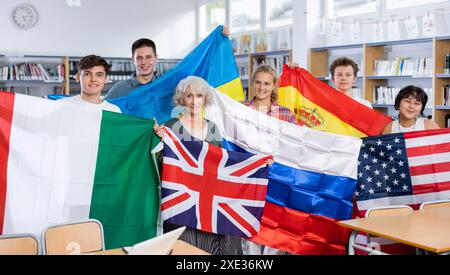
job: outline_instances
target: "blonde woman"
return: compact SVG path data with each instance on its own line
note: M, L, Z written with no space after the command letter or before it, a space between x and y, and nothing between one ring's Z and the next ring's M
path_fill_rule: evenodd
M266 114L272 117L295 124L298 124L294 114L288 108L281 106L277 104L278 96L278 76L276 71L270 66L266 65L262 65L256 69L253 75L253 83L255 88L256 94L252 100L244 102L242 103L258 111ZM299 66L294 64L291 67Z
M262 65L256 69L253 75L253 82L256 93L255 97L249 101L243 102L243 104L269 116L298 125L295 115L287 108L277 104L278 96L278 75L273 67L266 65ZM285 252L269 247L265 247L242 238L242 249L244 255L283 255ZM298 67L297 63L289 66L292 68ZM273 164L272 161L269 165Z

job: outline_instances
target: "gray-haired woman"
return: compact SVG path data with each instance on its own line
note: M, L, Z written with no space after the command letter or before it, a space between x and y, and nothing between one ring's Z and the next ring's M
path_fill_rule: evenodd
M221 146L222 138L216 125L212 122L203 118L203 112L205 107L212 103L211 87L202 78L190 76L180 82L177 87L173 100L175 105L184 107L184 110L179 117L170 120L164 126L171 129L182 141L194 141L203 140L217 146ZM223 255L227 254L227 243L225 235L209 233L192 228L187 228L181 238L184 241L208 252L214 255ZM177 225L166 223L164 225L164 231L167 232L181 227ZM160 137L164 137L164 129L160 126L155 126L155 131Z

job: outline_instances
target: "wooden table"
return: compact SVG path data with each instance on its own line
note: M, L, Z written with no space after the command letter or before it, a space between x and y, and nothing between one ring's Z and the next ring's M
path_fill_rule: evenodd
M450 206L443 208L439 208L415 211L411 214L375 217L342 221L338 223L342 226L350 228L355 231L351 234L356 236L355 232L362 232L381 237L412 246L437 254L442 254L450 252Z
M173 248L171 255L211 255L206 252L183 241L179 240L177 240ZM122 248L118 248L120 249L116 249L99 252L94 253L94 255L126 255Z

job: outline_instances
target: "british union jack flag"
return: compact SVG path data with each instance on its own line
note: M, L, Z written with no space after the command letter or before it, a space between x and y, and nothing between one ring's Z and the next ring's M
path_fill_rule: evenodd
M251 237L258 233L265 203L268 183L268 168L265 161L274 157L229 151L202 141L183 141L170 129L166 128L165 143L163 155L161 215L163 221L174 224L186 226L208 232L243 237Z

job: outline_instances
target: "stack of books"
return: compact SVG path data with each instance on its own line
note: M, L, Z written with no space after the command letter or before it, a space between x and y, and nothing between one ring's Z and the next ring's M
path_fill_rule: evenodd
M64 80L64 76L65 70L64 65L60 64L56 65L54 69L51 68L47 69L41 64L29 63L24 63L20 64L12 64L0 67L0 81L35 81L56 82L60 82Z
M375 60L374 68L376 76L402 76L423 77L432 76L433 72L433 63L432 58L407 58L399 57L394 60Z

